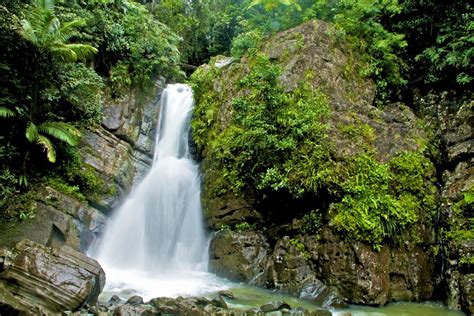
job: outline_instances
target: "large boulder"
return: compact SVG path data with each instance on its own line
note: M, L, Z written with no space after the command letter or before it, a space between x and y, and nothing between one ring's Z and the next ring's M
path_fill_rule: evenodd
M252 280L258 284L287 291L298 295L304 289L325 293L335 290L349 303L381 305L391 301L407 300L417 301L431 298L435 285L433 281L434 261L427 250L435 243L431 216L433 203L426 207L423 201L434 201L436 197L434 166L422 151L428 147L432 136L412 110L403 103L396 103L381 107L375 106L375 83L369 78L362 75L360 70L367 66L359 53L335 36L333 25L319 21L310 21L292 29L274 35L267 39L257 48L258 54L250 53L239 60L223 63L222 59L214 59L196 72L196 116L196 138L203 160L204 189L203 202L209 226L216 229L222 225L231 226L238 222L257 223L256 227L263 228L257 235L268 240L272 247L266 250L268 257L263 268L238 272L243 280ZM256 88L265 68L259 68L259 58L279 69L276 90L322 108L326 106L329 114L322 119L326 129L326 142L317 149L291 144L290 158L277 167L248 163L257 155L273 155L262 146L241 157L238 150L244 147L220 135L235 135L227 132L249 129L242 118L247 112L241 110L239 100L252 104L253 93L265 93ZM369 171L359 171L353 164L354 160L369 156L374 166L390 166L398 155L413 154L421 160L416 163L424 165L418 190L404 184L402 190L422 205L411 213L417 224L407 224L400 229L398 244L392 243L384 232L378 243L371 240L371 230L354 234L363 224L358 225L357 205L338 208L346 195L357 201L365 201L357 194L361 188L343 181L353 176L363 181ZM230 258L241 258L246 249L253 249L254 243L236 242L239 233L222 233L217 235L211 250L212 265L229 267L233 271L239 271L240 260L234 265ZM316 226L326 227L321 240L315 232L308 233L292 225L313 211L321 216ZM297 93L302 86L322 94L327 102L322 105ZM315 186L304 187L299 195L291 193L290 181L300 176ZM258 180L255 186L251 177L241 176L235 169L238 164L245 165L244 170ZM327 150L324 162L312 160L312 152ZM383 201L392 193L397 200L401 195L388 185L387 193L379 198ZM383 226L384 214L378 214L380 221L372 225L373 232ZM326 179L345 179L322 184L318 182L320 176ZM378 175L371 179L365 187L376 187ZM258 256L247 256L242 266L247 266ZM308 171L294 161L308 161ZM350 224L340 226L348 218L354 219ZM318 167L328 165L321 176ZM318 286L318 281L328 287L327 291ZM226 273L224 268L215 268L217 272ZM410 178L412 174L405 175L393 178ZM226 160L228 154L229 168L224 168ZM376 196L381 185L372 193ZM379 175L380 179L393 175ZM236 185L228 179L235 179Z
M52 314L59 313L65 310L75 310L85 304L91 304L95 303L105 284L105 273L96 261L68 247L58 248L50 248L42 246L28 240L22 240L11 251L3 250L0 255L0 314L20 313L29 314Z

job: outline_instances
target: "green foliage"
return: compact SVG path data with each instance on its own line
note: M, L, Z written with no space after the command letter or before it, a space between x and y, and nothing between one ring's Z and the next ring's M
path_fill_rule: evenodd
M64 181L70 184L73 184L79 187L82 193L98 192L102 192L106 186L104 180L100 177L95 169L91 166L83 162L79 154L75 148L69 148L65 154L68 158L63 164L58 171L58 173Z
M80 201L85 202L86 198L85 197L81 191L79 186L77 185L72 185L68 183L63 179L60 177L53 175L54 176L45 177L44 182L53 188L60 192L75 198Z
M300 239L296 238L292 238L289 240L289 244L295 247L296 249L300 254L303 258L303 259L307 261L311 259L311 254L307 251L305 246L303 242Z
M270 191L288 191L297 197L311 186L317 187L323 179L323 175L318 172L319 161L322 167L329 152L327 148L327 126L322 122L329 112L326 96L319 91L311 89L304 84L291 93L285 93L277 80L281 70L276 66L271 64L265 56L257 54L251 57L251 71L238 82L239 88L248 91L245 95L232 100L233 120L225 130L218 133L212 129L216 107L220 104L217 96L204 93L205 87L212 78L209 74L200 73L193 77L196 97L198 102L194 112L195 118L192 126L194 138L199 149L208 144L207 153L219 167L215 170L218 172L212 194L218 194L228 192L239 192L254 188L261 192ZM311 181L306 181L306 173L315 173ZM308 166L316 167L316 170L308 170ZM304 156L305 160L294 158ZM307 160L313 160L309 166Z
M79 1L69 4L62 4L58 9L62 17L70 19L77 19L86 21L88 27L83 27L77 37L81 41L87 42L93 46L98 47L99 51L96 61L96 70L105 77L111 77L113 96L120 96L131 86L147 89L151 87L155 79L160 75L168 77L179 77L181 74L177 65L180 59L177 47L179 39L167 26L153 19L152 15L147 11L146 7L134 1L128 0L109 1L93 0L91 1Z
M90 45L75 43L67 43L76 34L77 28L85 24L83 20L74 20L65 23L61 23L54 13L54 1L47 1L37 0L36 7L29 12L29 19L23 19L20 31L21 36L38 48L40 53L50 53L51 55L64 61L76 62L79 59L87 59L95 54L99 51Z
M263 34L258 30L253 30L248 32L240 34L233 39L232 44L231 55L235 58L240 59L249 49L253 49L258 48L263 38Z
M168 26L182 38L179 48L182 57L182 61L188 64L197 66L208 61L210 57L217 54L221 54L229 50L231 40L235 35L236 30L241 8L240 1L230 0L194 0L190 1L178 0L164 0L158 2L153 8L153 13L157 19Z
M401 11L401 7L396 0L380 1L373 0L367 1L345 0L328 1L326 0L317 0L306 13L306 18L320 18L327 21L334 22L339 29L344 39L349 41L356 48L362 52L368 67L364 67L359 70L365 75L376 79L378 99L385 102L389 97L393 89L406 83L401 73L401 66L403 63L399 56L400 52L405 48L407 44L403 34L393 32L388 30L382 23L382 19L396 15Z
M78 144L81 133L76 128L69 124L62 122L45 122L40 125L36 126L33 122L29 122L29 123L26 129L25 135L27 139L30 143L36 143L41 146L47 155L48 160L52 163L56 162L56 151L50 139L43 134L47 134L72 146L76 146Z
M83 124L96 124L102 122L102 98L104 86L103 79L91 68L87 67L81 63L68 63L60 66L58 70L58 76L59 86L57 91L51 90L72 106L70 110L73 112L75 117L80 117Z
M295 7L298 11L301 11L301 6L295 1L297 0L253 0L248 7L249 8L260 5L264 8L265 11L270 12L274 11L277 8L282 5L287 6L291 6Z
M69 160L67 147L77 145L80 137L79 128L101 123L102 119L102 98L104 90L118 97L133 86L145 89L151 86L157 76L177 77L181 74L178 67L179 55L177 49L178 37L164 25L156 21L146 8L134 1L119 1L97 0L85 1L53 0L23 1L12 0L0 6L0 94L0 147L18 153L16 159L0 158L2 164L8 165L9 171L17 179L16 184L8 180L7 173L1 183L6 185L15 195L29 183L34 185L45 174L65 178L63 169ZM81 190L98 186L99 179L94 178L92 171L84 169L85 176L76 175L74 181L78 181ZM50 166L48 162L57 162L57 167ZM75 185L71 179L67 183ZM88 186L84 182L92 182Z
M474 11L472 4L468 1L464 0L445 1L405 0L402 4L402 13L392 22L392 28L405 34L409 45L406 53L402 56L406 61L409 67L407 74L411 82L426 89L430 90L434 88L443 89L469 90L469 84L473 79L474 75L472 66L474 53L473 45L474 41L474 25L473 21Z
M229 225L225 224L221 224L219 230L231 230L231 227Z
M322 217L320 212L313 210L304 215L301 221L301 224L300 233L313 235L317 234L322 226Z
M244 222L239 223L235 225L235 231L239 232L251 230L255 228L255 226L253 223L252 225L247 222L244 221Z
M474 240L474 189L471 185L469 189L461 193L457 202L452 205L450 215L447 219L447 226L443 232L447 241L452 244L454 248L459 248L461 243ZM474 257L472 254L464 252L465 253L459 252L459 264L462 265L472 266L474 263Z
M429 216L436 206L436 190L434 186L434 172L432 164L422 153L414 152L406 152L393 158L386 163L380 163L373 158L365 154L353 157L344 167L341 178L337 180L337 184L340 188L338 194L342 197L340 201L331 205L331 211L334 215L332 221L336 228L344 232L354 239L372 243L375 249L379 249L383 243L388 241L399 242L403 232L408 229L422 217Z

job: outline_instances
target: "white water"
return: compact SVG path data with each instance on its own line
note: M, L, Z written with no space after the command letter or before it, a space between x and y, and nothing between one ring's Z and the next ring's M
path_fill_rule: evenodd
M192 92L189 86L180 84L167 85L162 95L159 128L153 165L149 173L136 188L110 221L98 246L91 250L91 255L97 259L105 270L107 278L106 291L127 295L136 293L147 299L160 296L175 297L179 295L200 295L226 288L224 282L207 272L208 252L208 240L203 227L200 197L200 180L198 166L192 159L189 152L188 139L191 112L194 104Z

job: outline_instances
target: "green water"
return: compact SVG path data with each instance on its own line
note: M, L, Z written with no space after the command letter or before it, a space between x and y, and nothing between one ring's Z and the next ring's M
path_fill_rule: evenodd
M383 307L352 306L348 309L332 311L333 316L415 316L461 316L465 315L464 313L447 309L446 307L440 304L431 302L425 303L393 303ZM281 300L287 303L293 308L302 307L308 310L318 310L318 306L308 301L299 299L291 296L279 294L268 290L244 285L228 289L234 294L235 299L230 299L226 298L229 307L242 310L254 307L258 307L271 301Z

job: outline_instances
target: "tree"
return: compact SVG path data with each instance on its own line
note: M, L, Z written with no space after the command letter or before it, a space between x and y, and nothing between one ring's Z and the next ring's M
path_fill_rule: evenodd
M37 0L36 7L31 13L31 19L23 19L20 33L22 37L37 47L40 53L49 53L53 56L60 59L65 62L73 62L91 57L99 51L91 45L76 43L70 43L71 38L76 34L77 28L84 25L86 21L78 19L65 23L61 23L58 18L54 15L54 0Z
M70 42L71 38L76 34L76 29L80 26L84 25L84 21L78 19L63 23L54 15L54 0L36 0L36 7L30 12L30 18L23 20L19 32L22 37L33 45L37 50L37 55L43 55L48 54L62 63L74 62L88 58L97 53L98 50L90 45ZM17 110L20 118L24 120L26 124L25 137L30 143L34 143L40 145L46 153L47 159L52 163L56 162L56 152L53 143L45 134L67 143L71 146L76 146L81 135L78 129L68 123L60 121L52 121L48 120L44 121L44 117L39 113L38 94L38 80L34 80L34 94L32 106L27 108L27 111ZM0 107L0 116L6 117L15 116L16 113L5 107ZM38 79L37 73L32 76Z

